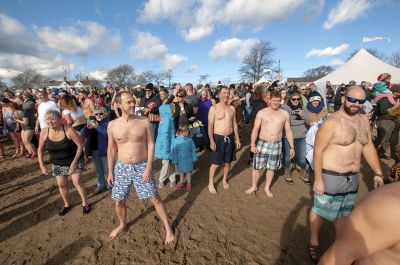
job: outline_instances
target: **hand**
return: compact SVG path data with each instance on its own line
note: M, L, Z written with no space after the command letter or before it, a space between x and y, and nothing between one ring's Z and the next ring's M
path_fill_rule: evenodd
M191 122L196 120L196 117L192 117L188 119L190 122L191 120Z
M210 146L211 150L216 151L216 143L214 141L210 141Z
M240 140L237 139L236 141L235 139L236 149L240 149L241 147L241 145Z
M319 181L315 180L313 190L315 194L319 195L323 195L324 191L324 185L323 181Z
M108 185L113 187L114 185L114 178L112 174L109 174L107 178L107 181Z
M143 180L146 184L147 183L150 181L151 177L151 168L147 167L146 168L143 175Z
M250 149L252 153L256 154L258 151L257 147L255 145L251 145L251 148Z
M297 115L302 116L303 114L303 113L302 109L298 109L296 112Z
M77 163L76 162L72 162L69 167L68 175L69 174L70 175L74 173L76 169L77 165Z
M374 187L375 189L384 185L384 182L382 177L377 175L375 175L373 181L374 179Z
M90 129L97 128L98 127L98 123L93 121L92 121L87 124L87 128Z
M295 154L295 151L292 147L290 150L290 157L291 159L294 158Z
M47 176L49 173L46 168L47 167L41 167L41 171L43 175Z

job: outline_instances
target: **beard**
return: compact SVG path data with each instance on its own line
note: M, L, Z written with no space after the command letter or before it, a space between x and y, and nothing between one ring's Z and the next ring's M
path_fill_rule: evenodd
M344 110L348 115L353 116L359 113L360 109L358 106L358 110L354 110L350 107L348 107L346 103L343 106Z

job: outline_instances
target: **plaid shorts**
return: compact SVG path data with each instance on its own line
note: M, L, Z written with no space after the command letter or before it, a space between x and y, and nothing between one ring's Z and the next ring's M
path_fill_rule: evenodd
M257 152L253 158L253 167L255 170L264 169L274 170L275 171L281 168L282 160L282 141L265 141L260 139L257 143Z

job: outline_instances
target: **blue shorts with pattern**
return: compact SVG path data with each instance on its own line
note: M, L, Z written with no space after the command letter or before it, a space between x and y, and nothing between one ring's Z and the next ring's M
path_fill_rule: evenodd
M127 200L129 196L131 186L134 185L137 195L139 199L145 199L158 196L157 185L154 176L152 174L149 182L144 182L143 175L147 165L147 161L145 161L133 164L128 164L121 161L117 161L114 167L114 186L112 189L112 199L118 201Z
M281 168L282 156L282 141L265 141L260 139L257 143L257 152L253 158L253 167L255 170L266 169L273 170L275 171Z

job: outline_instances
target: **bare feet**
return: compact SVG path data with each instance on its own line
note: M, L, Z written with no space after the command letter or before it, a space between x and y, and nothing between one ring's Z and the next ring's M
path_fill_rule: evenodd
M264 189L264 190L266 193L268 198L273 198L273 194L271 193L269 189Z
M15 154L11 157L14 158L18 156L20 154L18 153Z
M170 246L174 243L175 239L175 237L173 233L171 232L173 231L169 232L168 232L165 239L165 246Z
M230 186L228 182L224 180L223 181L223 188L225 189L229 189Z
M215 185L208 185L208 189L211 194L217 194L217 192L214 186Z
M255 192L259 189L252 187L250 188L244 192L248 195L255 194Z
M121 225L119 226L112 231L109 236L109 240L111 240L115 239L118 235L126 229L126 226L125 225Z

